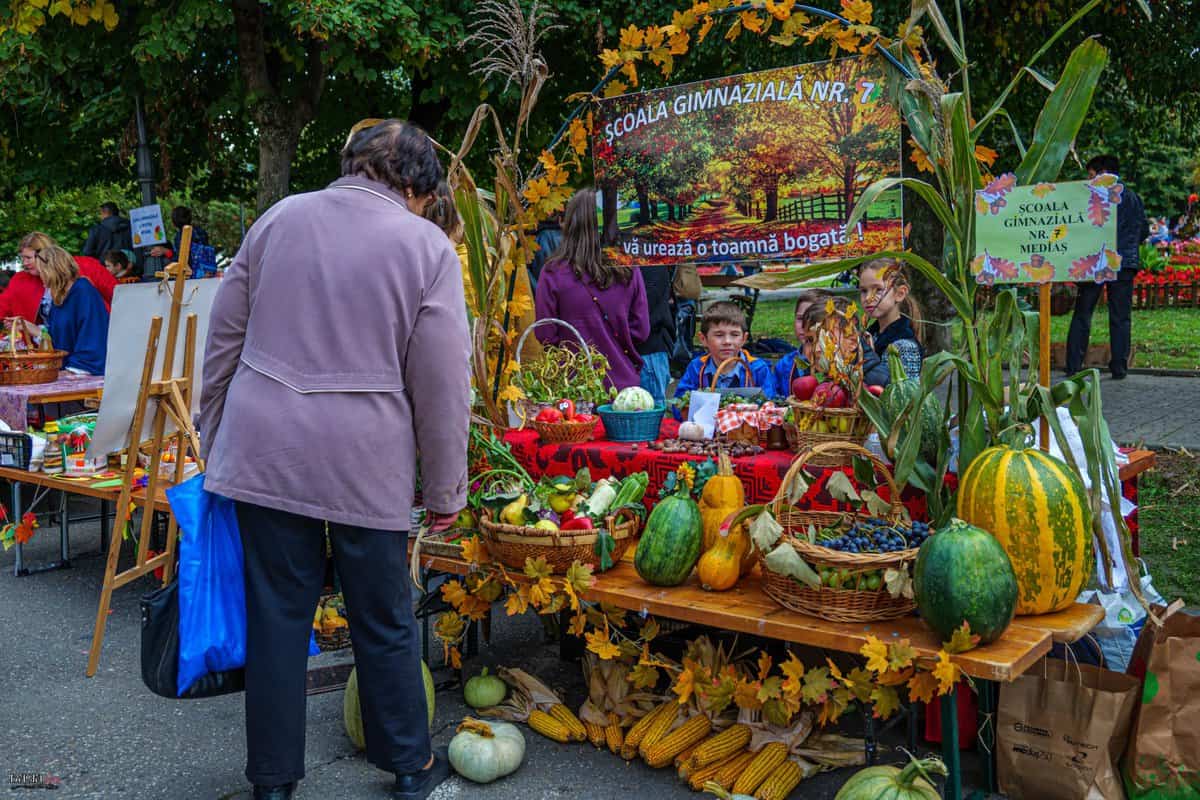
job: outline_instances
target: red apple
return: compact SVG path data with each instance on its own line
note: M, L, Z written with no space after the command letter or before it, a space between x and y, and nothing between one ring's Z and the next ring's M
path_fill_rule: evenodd
M848 397L846 392L839 384L832 382L823 382L817 386L812 396L812 401L824 408L837 408L844 407L847 403Z
M791 388L792 395L802 402L811 399L818 384L818 380L813 376L808 375L799 377L792 381Z
M884 387L877 385L869 385L866 387L869 393L877 397L881 397L884 391Z

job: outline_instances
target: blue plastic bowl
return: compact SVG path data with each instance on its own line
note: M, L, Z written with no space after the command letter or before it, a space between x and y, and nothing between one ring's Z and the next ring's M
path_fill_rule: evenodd
M662 420L666 409L665 405L660 405L651 410L623 412L614 410L609 403L598 407L596 411L604 423L607 440L619 442L644 442L653 441L658 438Z

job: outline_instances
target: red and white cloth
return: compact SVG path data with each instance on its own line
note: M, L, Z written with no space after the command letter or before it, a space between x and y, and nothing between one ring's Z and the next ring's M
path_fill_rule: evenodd
M723 407L716 413L716 427L718 432L723 434L728 433L745 425L763 431L783 423L785 409L770 402L761 405L755 404L735 404Z

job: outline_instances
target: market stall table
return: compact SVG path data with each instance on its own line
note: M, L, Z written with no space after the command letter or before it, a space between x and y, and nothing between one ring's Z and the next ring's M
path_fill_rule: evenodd
M77 375L63 370L55 382L26 385L0 385L0 419L14 431L27 431L30 407L98 399L103 392L104 376Z

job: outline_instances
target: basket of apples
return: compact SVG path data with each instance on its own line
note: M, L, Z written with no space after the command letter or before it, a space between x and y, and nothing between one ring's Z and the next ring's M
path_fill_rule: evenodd
M594 437L597 419L593 414L577 413L574 401L567 399L557 401L554 406L541 409L529 423L544 443L563 444L571 444L589 441Z

